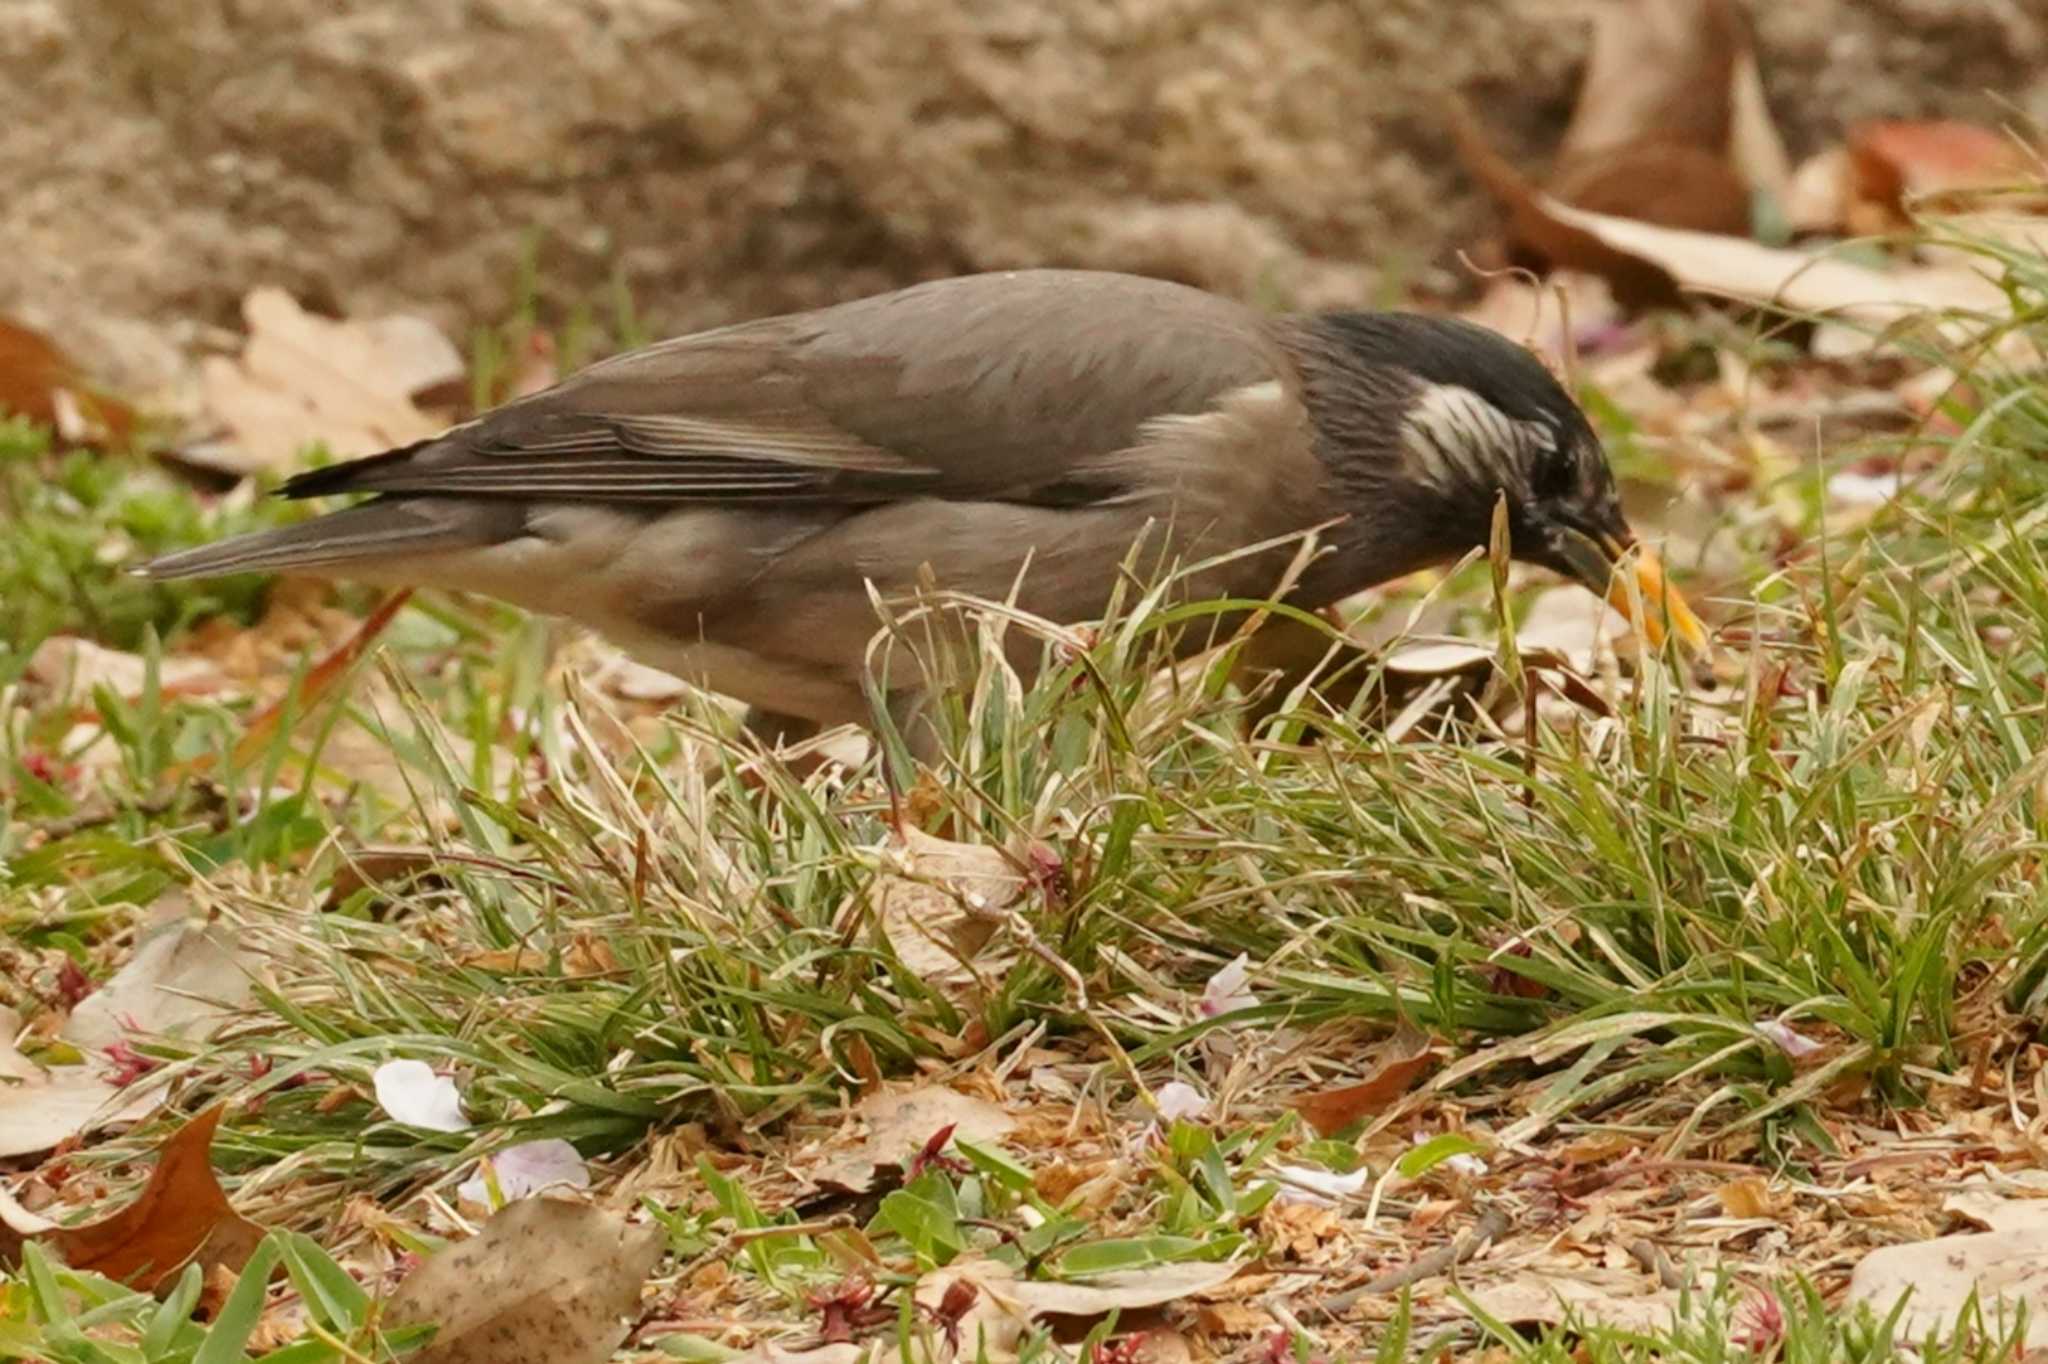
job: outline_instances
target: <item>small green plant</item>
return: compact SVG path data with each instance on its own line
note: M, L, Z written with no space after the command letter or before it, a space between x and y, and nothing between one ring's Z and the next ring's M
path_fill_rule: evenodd
M433 1334L430 1325L381 1331L373 1298L342 1266L305 1235L275 1230L261 1241L209 1324L194 1320L204 1277L198 1265L189 1266L162 1300L96 1274L73 1271L52 1260L34 1241L24 1245L19 1277L0 1282L0 1357L63 1364L244 1364L247 1345L263 1319L274 1275L281 1267L290 1289L302 1301L304 1321L297 1338L259 1356L254 1364L358 1364L367 1359L388 1359L424 1344Z

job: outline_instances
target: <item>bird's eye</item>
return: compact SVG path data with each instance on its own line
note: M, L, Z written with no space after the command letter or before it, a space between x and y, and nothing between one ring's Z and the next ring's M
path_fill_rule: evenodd
M1549 499L1563 498L1571 492L1576 479L1575 462L1569 450L1552 444L1548 449L1539 449L1532 473L1532 490L1538 498Z

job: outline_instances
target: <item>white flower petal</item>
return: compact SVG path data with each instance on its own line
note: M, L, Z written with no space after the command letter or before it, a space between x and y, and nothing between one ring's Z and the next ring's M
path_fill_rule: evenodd
M395 1060L379 1065L373 1075L373 1086L378 1104L395 1120L415 1127L444 1132L460 1132L471 1126L462 1109L458 1092L452 1079L437 1075L426 1063L415 1060Z
M1349 1174L1341 1174L1318 1167L1282 1165L1274 1167L1273 1172L1279 1187L1273 1201L1284 1203L1298 1203L1316 1206L1333 1206L1343 1199L1358 1196L1367 1187L1370 1172L1362 1166Z
M1255 1006L1259 1001L1248 986L1248 955L1240 954L1211 977L1205 985L1200 1006L1201 1013L1206 1017L1214 1017Z
M1825 486L1829 497L1838 504L1853 506L1871 506L1882 505L1898 495L1904 484L1903 474L1896 471L1878 474L1868 474L1852 471L1841 471L1830 476Z
M560 1139L543 1139L510 1147L489 1158L503 1199L509 1202L555 1187L588 1189L591 1182L588 1168L571 1143ZM488 1187L481 1162L476 1172L458 1187L458 1196L467 1202L488 1205L490 1201Z
M1159 1117L1166 1122L1201 1117L1209 1111L1209 1100L1191 1085L1181 1081L1172 1081L1159 1088L1155 1095Z
M1756 1024L1757 1031L1778 1046L1780 1050L1793 1059L1800 1059L1822 1050L1824 1044L1801 1034L1780 1019L1771 1019Z

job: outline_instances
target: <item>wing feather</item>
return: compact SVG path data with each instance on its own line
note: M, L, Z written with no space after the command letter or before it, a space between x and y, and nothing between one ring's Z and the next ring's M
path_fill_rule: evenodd
M1089 272L1029 271L940 281L836 307L680 338L596 364L541 394L515 402L419 446L303 475L284 488L294 497L354 492L639 503L870 503L915 496L1029 501L1118 494L1115 454L1132 446L1153 418L1206 412L1222 394L1288 373L1260 316L1224 299L1163 281Z

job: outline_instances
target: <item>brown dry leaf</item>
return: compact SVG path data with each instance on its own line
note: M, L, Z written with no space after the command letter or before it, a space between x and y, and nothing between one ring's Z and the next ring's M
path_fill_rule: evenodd
M2030 1315L2025 1343L2030 1348L2048 1347L2048 1220L2035 1217L2025 1225L1979 1234L1951 1236L1885 1247L1866 1256L1852 1272L1847 1301L1867 1304L1882 1317L1910 1290L1911 1294L1897 1327L1901 1339L1920 1339L1931 1333L1947 1334L1968 1299L1976 1296L1990 1320L2004 1300L2009 1321L2012 1304L2024 1302Z
M20 1156L48 1150L104 1119L120 1092L95 1064L64 1065L46 1070L25 1058L10 1044L0 1043L0 1157Z
M312 713L373 645L376 639L409 600L414 589L406 588L391 592L363 622L354 634L310 669L295 700L297 716L303 717ZM234 747L233 760L243 767L255 761L268 747L293 699L285 698L256 717Z
M47 1239L72 1269L95 1272L146 1291L157 1291L172 1282L190 1262L238 1273L265 1234L263 1228L234 1212L216 1178L210 1162L210 1144L225 1108L219 1104L190 1120L162 1146L157 1166L140 1196L121 1211L98 1221L49 1233Z
M1706 233L1747 237L1755 195L1782 199L1790 181L1788 158L1765 103L1751 26L1734 0L1609 0L1595 8L1592 50L1575 113L1559 149L1546 196L1593 212ZM1497 152L1478 119L1460 98L1445 100L1446 119L1464 168L1507 209L1510 257L1601 275L1612 284L1617 298L1631 306L1668 302L1672 293L1668 279L1561 227L1541 209L1537 186Z
M833 1153L819 1165L806 1173L812 1183L852 1192L862 1192L873 1186L878 1170L902 1165L918 1154L936 1133L952 1125L952 1139L983 1143L998 1142L1014 1128L1014 1119L997 1105L942 1086L881 1089L856 1104L851 1114L865 1124L866 1134L852 1146Z
M972 985L975 976L962 963L973 958L993 935L997 922L994 913L1016 903L1024 894L1027 882L1015 864L1000 848L948 841L907 826L891 849L903 871L882 871L870 888L877 919L891 947L909 970L942 989Z
M1510 1325L1556 1325L1574 1314L1588 1322L1648 1332L1668 1331L1677 1317L1680 1294L1674 1289L1639 1294L1629 1290L1641 1279L1623 1272L1600 1277L1571 1278L1539 1274L1468 1291L1473 1306Z
M104 686L126 700L140 697L147 688L148 662L140 655L109 648L79 637L52 636L42 641L31 657L24 674L26 680L56 696L88 701L96 687ZM159 688L164 695L210 695L229 689L228 678L212 663L204 659L167 656L160 658L158 673Z
M150 930L122 969L77 1005L56 1036L89 1055L87 1062L43 1069L0 1038L0 1157L45 1151L94 1126L139 1120L161 1104L165 1089L147 1077L122 1086L111 1079L115 1067L104 1054L117 1044L153 1036L201 1037L253 997L248 963L225 931L186 918Z
M1783 193L1789 161L1765 105L1749 22L1732 0L1610 0L1595 11L1592 49L1576 109L1559 148L1551 192L1568 202L1654 222L1748 235L1752 192ZM1662 163L1666 174L1641 175L1642 166ZM1692 174L1675 174L1674 160L1682 161Z
M1260 1308L1239 1302L1219 1302L1201 1305L1196 1320L1203 1330L1213 1335L1239 1336L1249 1335L1269 1330L1276 1324L1271 1314Z
M225 927L182 917L149 931L120 970L76 1006L58 1035L85 1051L99 1051L139 1036L172 1035L197 1038L247 1004L254 997L250 973L254 960L241 951L236 936Z
M84 377L77 364L44 335L9 319L0 318L0 409L54 428L63 439L72 443L98 444L131 436L137 421L133 410L118 400L97 390Z
M324 912L334 911L360 890L396 888L434 874L445 860L439 850L424 846L367 846L349 851L347 858L335 871L322 907Z
M1776 1216L1774 1202L1769 1193L1766 1181L1761 1176L1747 1176L1724 1183L1715 1191L1725 1216L1741 1219L1764 1219Z
M1371 1075L1361 1082L1298 1098L1296 1107L1321 1136L1328 1137L1389 1106L1437 1063L1433 1048L1434 1039L1404 1019L1396 1033L1380 1046Z
M263 287L245 297L242 311L250 333L240 358L210 357L201 365L201 380L206 408L228 431L229 439L183 450L183 458L232 473L248 473L290 464L306 445L320 441L339 458L369 454L436 435L441 426L414 407L412 396L463 376L461 355L429 323L417 318L389 318L368 322L339 321L310 314L282 290Z
M1859 200L1883 208L1896 221L1904 221L1906 204L1914 198L1943 192L1994 187L2029 177L2034 168L2025 150L2010 137L1991 129L1958 121L1879 120L1854 125L1846 136L1852 191Z
M461 959L461 965L503 974L533 974L547 972L553 957L550 953L537 947L523 946L468 954ZM607 974L618 969L617 959L607 942L578 933L561 953L562 973L568 977L583 977Z
M408 1358L422 1364L602 1364L624 1340L638 1311L642 1287L663 1253L666 1238L658 1224L633 1224L621 1215L588 1205L542 1196L513 1201L491 1217L477 1236L444 1250L422 1263L394 1292L386 1314L393 1323L435 1323L439 1328L430 1345Z
M1624 279L1662 278L1671 289L1833 317L1875 329L1928 310L1994 313L2005 305L1998 286L1979 272L1959 266L1929 266L1879 270L1826 255L1768 246L1731 237L1669 228L1576 209L1547 196L1537 195L1529 210L1543 218L1559 239L1574 243L1562 250L1563 263L1605 273L1620 291Z
M1867 235L1867 231L1852 224L1850 218L1853 203L1852 170L1847 149L1836 145L1808 157L1797 166L1790 177L1782 207L1785 223L1795 233L1841 233L1846 231L1853 235Z

